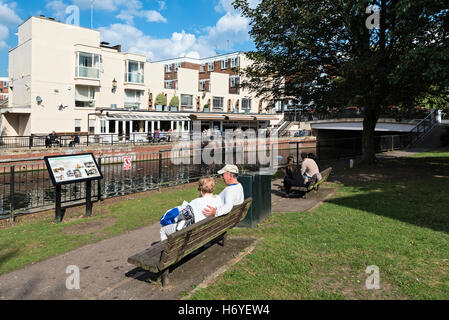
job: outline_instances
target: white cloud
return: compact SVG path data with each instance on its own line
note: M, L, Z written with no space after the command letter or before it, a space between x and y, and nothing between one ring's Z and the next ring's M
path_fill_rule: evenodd
M217 49L224 51L232 51L236 44L246 42L250 40L249 33L249 20L238 13L232 6L232 0L220 0L219 5L221 10L225 13L217 22L214 26L203 28L200 32L188 33L183 30L180 32L173 32L170 38L156 38L146 34L132 25L135 17L144 17L149 21L167 22L157 11L149 15L148 11L142 10L141 2L137 0L129 0L128 5L120 13L117 17L126 23L113 24L107 27L100 28L102 40L112 43L118 44L122 44L124 50L127 51L146 55L149 60L153 61L186 56L196 58L202 58L215 55ZM260 0L250 0L251 4L254 5L260 2Z
M0 1L0 21L3 25L8 26L16 26L22 22L22 20L15 12L16 7L16 3L11 3L9 4L1 0Z
M233 4L234 0L219 0L218 4L215 6L215 10L220 13L234 13L234 14L238 13L236 9L235 11ZM256 8L259 3L260 5L261 0L249 0L249 7L252 8Z
M5 40L7 40L9 36L9 31L7 27L3 25L0 24L0 49L6 48L10 47L7 44Z
M121 20L126 22L128 24L134 24L134 18L136 17L145 18L147 22L162 22L166 23L167 19L162 16L158 11L152 10L143 10L143 5L141 1L137 0L128 0L126 4L121 11L116 17Z
M67 16L65 12L65 11L68 6L67 4L60 0L55 0L47 3L45 9L51 11L51 14L55 19L63 21L66 17Z
M158 1L159 9L159 11L165 10L166 8L166 2L164 1Z
M207 55L212 55L213 51L207 46L202 45L198 40L195 35L182 31L173 33L170 38L157 39L144 34L142 31L130 25L122 24L113 24L112 26L100 28L102 40L112 43L121 44L126 51L146 55L149 60L155 61L170 58L187 56L197 58Z
M124 0L95 0L94 5L95 10L103 10L109 12L113 12L119 10L119 7L129 2L130 1ZM72 0L74 4L80 7L80 9L89 9L91 6L91 0Z
M162 16L159 12L153 10L149 10L144 12L143 15L147 20L149 22L167 22L167 19Z

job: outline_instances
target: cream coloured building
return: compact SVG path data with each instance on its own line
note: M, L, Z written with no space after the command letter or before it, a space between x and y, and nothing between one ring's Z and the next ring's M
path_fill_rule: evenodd
M18 27L18 45L9 52L9 69L10 87L8 107L0 109L2 133L9 136L22 136L47 134L53 130L59 133L85 133L127 135L131 133L151 133L158 129L174 129L184 132L192 131L192 120L202 121L202 127L223 129L232 128L259 128L268 126L270 121L278 122L276 116L265 114L266 103L239 88L238 68L244 67L248 63L244 54L240 52L198 60L189 58L181 58L149 63L144 55L121 52L121 46L111 46L107 43L100 43L100 31L62 23L43 17L31 17ZM166 106L156 104L157 95L166 97ZM168 106L175 95L179 101L179 107Z

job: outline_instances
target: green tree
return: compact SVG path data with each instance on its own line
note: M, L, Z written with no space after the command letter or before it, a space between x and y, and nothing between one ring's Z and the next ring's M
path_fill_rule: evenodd
M242 71L243 79L241 85L267 99L275 100L284 97L298 97L303 105L313 102L320 108L356 105L364 108L363 134L362 139L363 161L371 164L375 158L374 131L380 114L393 104L408 109L432 91L432 96L440 94L433 90L443 90L449 87L449 33L449 20L447 0L358 0L263 0L255 7L250 7L248 0L234 0L234 7L250 20L250 34L255 44L255 50L247 54L253 63ZM366 11L369 5L375 5L376 11Z
M166 106L167 104L167 98L164 94L160 93L161 94L158 94L155 101L155 105L159 105Z
M431 109L438 109L442 110L443 117L447 118L448 116L449 118L449 89L445 92L441 93L441 89L440 91L439 88L434 88L434 90L425 95L418 101L418 105Z
M175 97L174 95L170 101L170 104L168 104L172 107L179 107L179 100L178 96L175 95Z

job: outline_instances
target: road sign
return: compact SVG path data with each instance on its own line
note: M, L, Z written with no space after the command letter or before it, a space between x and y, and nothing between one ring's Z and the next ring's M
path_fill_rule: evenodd
M131 170L132 168L132 157L130 156L125 156L124 159L124 163L123 170L128 171L126 170Z

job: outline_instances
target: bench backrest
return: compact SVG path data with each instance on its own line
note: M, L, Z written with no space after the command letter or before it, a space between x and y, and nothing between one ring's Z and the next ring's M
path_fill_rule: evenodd
M332 170L332 167L330 167L325 170L321 172L322 179L316 183L315 187L316 187L325 182L328 178Z
M245 217L252 202L252 198L248 198L240 205L233 208L231 212L226 215L218 217L210 217L172 234L168 236L166 245L157 268L162 271L167 267L179 261L184 257L221 235L241 222Z

